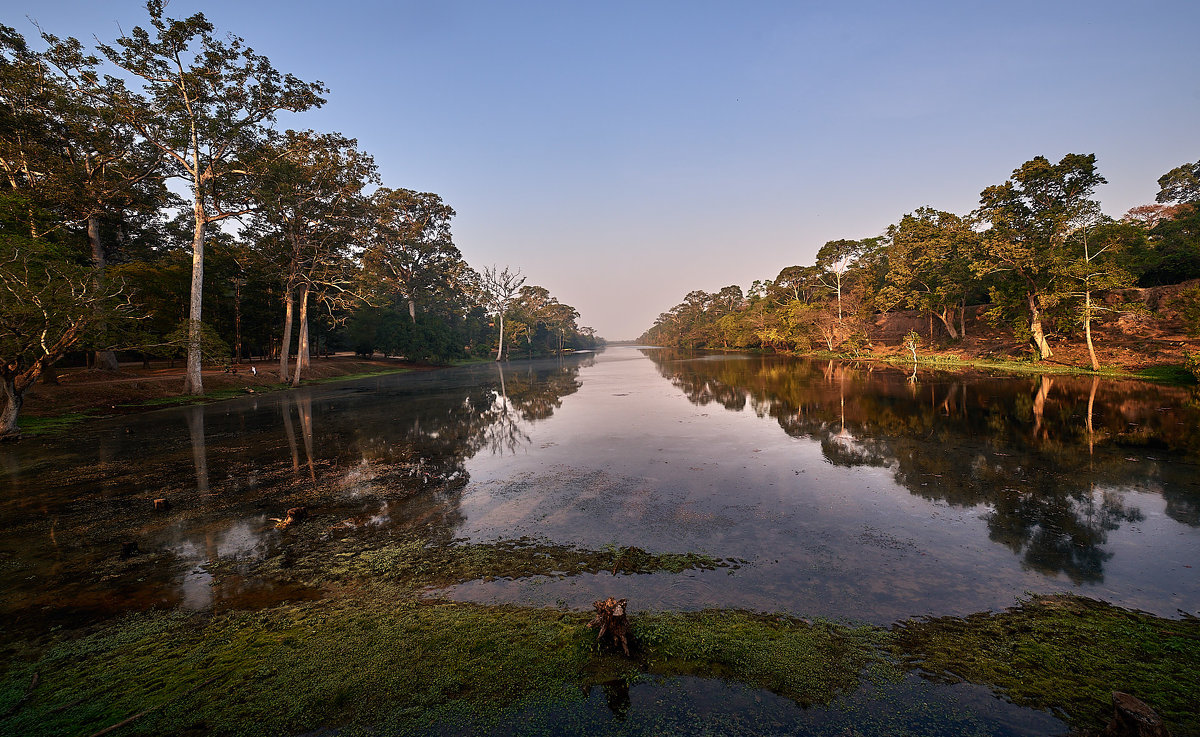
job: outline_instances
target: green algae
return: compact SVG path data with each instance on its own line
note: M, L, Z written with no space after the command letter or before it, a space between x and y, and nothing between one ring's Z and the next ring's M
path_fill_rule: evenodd
M516 709L581 698L583 688L619 677L630 681L645 673L721 676L763 687L774 687L802 704L822 703L858 686L858 672L866 662L882 662L882 651L871 644L882 635L830 623L811 625L798 620L740 612L652 615L637 618L634 641L646 643L633 661L598 651L586 614L417 600L407 590L381 584L351 596L254 612L231 612L222 615L143 613L127 616L91 634L50 647L39 658L10 666L0 685L0 711L18 698L35 671L42 680L25 706L0 726L10 733L90 733L148 709L154 709L124 729L128 733L282 734L323 727L412 731L436 723L495 718Z
M1194 617L1173 620L1124 609L1103 602L1072 596L1034 597L1002 613L978 613L964 618L944 617L910 621L897 626L892 650L910 668L918 668L930 678L987 685L1018 705L1061 712L1075 728L1100 729L1111 715L1112 691L1125 691L1145 701L1163 717L1174 734L1200 734L1200 620Z
M1131 692L1160 712L1177 735L1200 733L1200 691L1193 674L1200 659L1200 619L1165 619L1078 597L1038 597L1005 612L912 620L887 628L735 610L646 613L632 616L633 658L623 657L598 644L587 613L511 606L491 606L424 599L421 587L489 575L541 575L573 565L601 570L650 571L690 555L658 556L634 548L588 551L526 539L490 544L439 543L414 537L345 558L325 599L218 613L141 611L72 632L58 632L50 641L8 643L0 690L0 734L89 734L141 713L121 734L292 734L322 728L359 732L399 733L484 728L523 713L546 714L579 707L591 687L685 677L717 679L775 693L801 706L838 710L866 684L887 687L913 671L934 682L968 682L984 686L1017 704L1056 713L1078 731L1102 728L1111 710L1111 690ZM956 715L922 714L918 704L902 707L932 724ZM720 562L696 555L693 564Z
M400 535L373 546L359 539L326 544L319 540L298 540L297 544L260 563L241 564L244 572L307 585L340 584L355 580L384 580L416 588L447 586L473 580L515 579L535 576L562 577L607 572L616 575L632 575L662 572L679 573L688 570L735 569L747 562L737 559L723 559L696 553L651 553L636 547L611 548L597 551L525 537L482 543L437 540L414 535ZM222 565L237 568L237 562L207 566L210 573L219 573Z

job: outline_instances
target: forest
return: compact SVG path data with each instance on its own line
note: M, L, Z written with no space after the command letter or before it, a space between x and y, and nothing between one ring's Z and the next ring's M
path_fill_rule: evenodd
M546 288L527 284L518 267L470 267L452 238L453 207L435 193L384 186L372 156L344 133L278 129L276 119L323 106L327 88L280 71L239 37L219 33L201 13L181 20L166 17L162 0L149 0L149 23L89 51L80 41L41 32L39 52L14 28L0 25L0 419L0 437L20 434L15 422L25 394L38 379L53 379L56 364L116 370L119 360L186 360L185 394L204 394L201 367L268 358L279 362L281 380L298 383L312 355L349 350L426 362L542 355L596 347L600 338Z
M735 284L711 293L698 289L658 319L639 341L671 347L761 350L787 352L825 351L857 354L867 348L878 316L899 310L915 310L928 318L932 334L909 333L908 342L929 339L950 346L966 337L968 308L979 307L986 322L1026 344L1034 361L1052 358L1051 336L1085 343L1092 370L1100 370L1092 327L1123 314L1145 313L1145 308L1128 297L1133 288L1181 284L1200 278L1200 162L1183 164L1160 176L1156 203L1134 207L1118 221L1103 214L1094 193L1106 181L1097 168L1095 154L1068 154L1055 163L1040 155L1020 165L1006 182L985 188L974 211L963 216L925 206L905 215L881 234L857 240L841 239L827 242L818 250L813 265L785 267L774 279L756 280L746 292ZM1200 337L1200 286L1188 284L1166 306L1181 319L1189 336Z

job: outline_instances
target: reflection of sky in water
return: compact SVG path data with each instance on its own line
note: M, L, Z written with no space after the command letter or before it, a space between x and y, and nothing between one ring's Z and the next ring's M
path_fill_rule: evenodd
M189 610L200 610L212 608L214 601L214 578L205 565L222 559L231 560L261 559L267 551L263 537L263 519L252 522L240 520L220 532L211 533L203 540L181 537L179 542L164 546L187 568L180 578L179 589L181 596L179 607Z
M876 465L832 465L829 445L839 458L872 455L879 444L842 425L845 408L836 391L826 399L829 421L824 436L785 435L777 421L749 409L729 412L718 403L692 404L649 362L609 362L605 354L583 374L583 385L547 423L531 426L527 454L503 458L481 453L468 462L472 483L463 495L464 534L481 540L528 535L592 547L634 545L657 551L683 550L748 559L752 565L736 570L606 581L604 577L467 583L454 594L476 600L585 605L596 595L625 592L640 606L654 608L733 606L889 621L914 614L962 613L1006 607L1025 592L1072 591L1166 614L1200 608L1200 574L1188 561L1200 559L1200 536L1166 515L1163 495L1138 490L1135 483L1096 487L1056 498L1046 490L1063 482L1056 467L1019 468L1020 475L1000 480L1018 488L993 500L963 505L938 490L973 474L970 468L897 480L908 471L886 456ZM1013 454L979 439L979 447L958 456L989 467ZM1181 484L1194 465L1162 463L1156 483ZM918 438L912 453L950 457L945 443ZM715 366L748 360L709 357L681 364ZM1032 478L1036 488L1019 488Z
M126 607L138 585L145 601L196 608L236 604L270 582L241 581L214 562L255 561L278 553L282 535L272 526L301 491L323 529L364 546L382 544L394 531L417 529L445 540L532 537L589 548L637 546L656 552L698 552L750 562L739 569L632 577L602 575L464 583L453 594L473 599L586 606L599 595L628 594L635 608L739 607L885 621L917 614L961 613L1006 607L1024 592L1072 591L1167 615L1200 609L1200 442L1195 435L1199 418L1181 390L1073 379L924 376L914 386L899 372L748 356L674 360L670 353L614 348L594 358L476 366L380 378L97 422L71 437L0 448L0 472L13 493L0 499L0 521L11 533L0 545L0 584L24 602L44 596L37 581L60 580ZM171 556L145 573L134 564L96 575L126 539L138 540L144 554ZM171 515L149 515L149 499L171 497Z

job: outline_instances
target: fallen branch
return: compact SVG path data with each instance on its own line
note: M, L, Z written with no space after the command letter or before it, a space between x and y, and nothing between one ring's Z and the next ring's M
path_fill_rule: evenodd
M117 723L93 733L90 737L99 737L119 729L169 704L179 698L189 695L217 679L215 675L204 682L155 706L127 718Z

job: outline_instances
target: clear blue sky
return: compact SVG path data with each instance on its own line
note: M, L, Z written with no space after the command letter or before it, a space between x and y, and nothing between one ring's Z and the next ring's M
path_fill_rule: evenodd
M220 30L240 35L283 70L331 87L327 106L283 124L343 132L376 157L385 185L437 192L456 209L455 240L472 266L511 264L582 313L581 321L609 339L634 338L689 291L770 278L788 264L809 264L825 240L873 236L922 204L963 214L976 206L979 192L1034 156L1093 152L1110 183L1099 191L1106 212L1115 216L1154 199L1160 174L1200 157L1200 2L756 2L392 2L172 1L167 14L179 18L201 9ZM27 15L55 34L109 40L147 19L138 0L0 0L0 20L33 37Z

